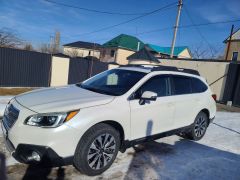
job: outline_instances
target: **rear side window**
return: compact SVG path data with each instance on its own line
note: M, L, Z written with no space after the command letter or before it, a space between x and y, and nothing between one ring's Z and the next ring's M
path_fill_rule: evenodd
M200 80L196 78L191 78L192 80L192 93L199 93L204 92L208 89L207 88L206 84L205 84Z
M173 94L175 95L190 94L192 92L191 87L191 78L183 76L172 76L173 90Z
M147 91L151 91L157 93L158 97L167 96L168 94L168 77L166 76L155 76L150 79L140 87L137 91L135 95L135 98L140 98L140 96L141 96L143 92Z

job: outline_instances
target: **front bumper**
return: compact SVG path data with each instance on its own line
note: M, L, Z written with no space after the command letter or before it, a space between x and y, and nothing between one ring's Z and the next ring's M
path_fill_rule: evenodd
M15 150L14 146L10 140L8 138L8 131L6 127L6 124L5 126L2 120L1 121L1 129L3 133L3 135L4 143L8 151L12 154Z
M9 140L8 135L8 131L3 122L1 122L1 126L3 134L4 140L5 145L7 149L16 160L22 163L29 164L38 164L46 166L52 166L50 167L59 166L68 165L72 164L73 160L73 156L63 158L58 155L52 148L45 146L26 144L18 144L17 148L14 147L13 143ZM37 161L31 158L33 152L37 153L40 157L40 161Z
M46 166L52 166L50 167L59 166L68 165L72 164L73 160L73 157L69 157L65 158L60 157L56 152L49 147L43 146L34 145L26 144L19 144L15 151L12 154L13 157L18 161L22 163L29 164L40 164ZM31 157L33 152L37 153L40 157L40 161L37 161L30 158Z

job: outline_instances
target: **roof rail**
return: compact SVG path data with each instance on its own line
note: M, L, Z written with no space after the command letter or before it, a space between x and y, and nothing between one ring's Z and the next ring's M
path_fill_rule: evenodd
M200 76L199 72L196 70L183 68L179 68L172 66L160 66L156 67L153 67L151 71L171 71L182 72L191 74Z
M144 64L129 64L125 65L121 65L118 67L143 67L141 68L150 67L156 67L160 65L158 65Z
M169 66L157 65L141 64L129 64L127 65L120 65L120 67L138 67L142 68L149 69L152 71L171 71L180 72L196 75L200 76L199 72L197 70L182 68L178 68L174 66Z

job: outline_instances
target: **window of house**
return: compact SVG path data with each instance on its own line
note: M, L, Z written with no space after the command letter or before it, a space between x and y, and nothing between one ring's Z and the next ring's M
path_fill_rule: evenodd
M139 88L135 94L135 98L139 99L141 96L145 91L149 91L157 93L158 97L168 96L168 76L154 76L145 83Z
M232 61L237 61L238 56L238 52L233 52L232 57Z
M106 53L106 50L103 50L102 53L102 57L105 57Z
M192 92L195 93L199 93L203 92L207 90L207 86L200 80L196 78L191 78L192 80Z
M191 92L191 79L187 77L183 76L174 76L172 77L173 89L173 94L175 95L190 94Z
M92 55L91 54L91 51L89 51L88 56Z
M114 57L115 53L115 50L111 50L110 55L112 57Z

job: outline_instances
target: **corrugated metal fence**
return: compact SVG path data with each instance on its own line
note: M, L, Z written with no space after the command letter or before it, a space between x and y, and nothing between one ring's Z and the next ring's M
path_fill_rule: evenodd
M8 48L2 48L1 46L0 51L0 87L45 87L49 86L50 73L51 63L51 55L49 54L42 53L30 51L21 50Z
M106 63L101 62L97 60L86 59L82 58L71 58L70 61L69 67L68 84L72 84L84 81L85 80L88 78L97 74L108 69L108 64Z
M223 102L226 103L228 101L232 101L232 104L235 106L239 106L240 108L240 64L232 63L229 66L226 82L225 87L223 98Z

